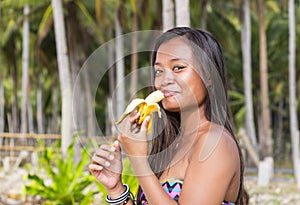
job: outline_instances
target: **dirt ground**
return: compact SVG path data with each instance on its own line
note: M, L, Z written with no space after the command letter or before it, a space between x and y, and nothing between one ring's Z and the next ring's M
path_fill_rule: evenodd
M249 205L300 205L300 189L296 187L296 183L292 180L286 181L272 181L269 186L265 187L259 187L255 179L245 180L245 187L247 191L250 196L250 201ZM26 174L26 170L20 169L4 174L0 171L0 205L28 205L39 204L38 201L40 201L38 197L28 197L25 201L22 195L22 188L26 182L24 180L24 175Z
M245 187L247 191L250 196L250 205L292 205L290 204L296 205L300 205L300 188L297 188L296 183L293 181L280 181L274 182L274 181L269 184L269 186L263 187L259 187L256 180L246 180L245 183Z

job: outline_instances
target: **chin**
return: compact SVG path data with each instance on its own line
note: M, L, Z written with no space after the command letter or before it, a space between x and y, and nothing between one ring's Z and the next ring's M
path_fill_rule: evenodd
M178 104L177 103L173 104L175 103L164 103L163 101L162 105L164 109L170 112L180 112L181 109L180 108Z

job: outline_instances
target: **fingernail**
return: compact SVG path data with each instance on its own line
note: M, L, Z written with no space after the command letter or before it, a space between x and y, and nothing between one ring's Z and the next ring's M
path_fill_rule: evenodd
M148 116L144 119L148 122L150 121L150 116Z
M102 170L103 168L103 167L99 165L97 168L97 170Z
M111 147L110 149L112 153L113 152L115 151L115 147Z
M110 162L106 161L105 164L106 167L110 166Z
M114 146L118 146L119 145L119 141L117 140L114 141ZM114 148L115 150L115 147Z
M114 155L110 155L109 158L111 160L115 159L114 158Z

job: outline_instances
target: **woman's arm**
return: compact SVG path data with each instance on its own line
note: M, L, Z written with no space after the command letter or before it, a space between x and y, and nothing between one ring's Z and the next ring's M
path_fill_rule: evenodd
M232 137L227 134L223 128L217 127L212 129L206 137L202 137L197 143L192 151L191 160L185 176L182 192L179 199L179 204L199 204L214 205L221 204L224 199L235 202L239 190L240 162L237 146ZM232 190L229 190L230 186Z
M148 204L157 205L165 204L166 205L172 205L178 204L172 199L171 199L163 189L159 181L151 169L147 157L148 153L147 130L149 119L149 117L146 118L140 127L136 127L135 122L139 115L137 112L133 112L130 117L125 119L122 123L121 132L118 139L122 145L125 152L131 163L133 169L141 187L147 199ZM135 127L133 130L132 127Z
M108 145L103 143L99 148L94 154L89 165L89 168L91 172L96 178L98 182L104 185L111 199L114 199L121 195L125 190L121 180L122 167L121 150L119 143L115 141L113 146Z

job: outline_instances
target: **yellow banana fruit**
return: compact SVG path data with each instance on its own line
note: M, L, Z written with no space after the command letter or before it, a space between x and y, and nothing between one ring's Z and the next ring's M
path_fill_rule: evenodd
M116 125L120 124L128 114L130 114L133 110L137 108L140 115L139 119L137 120L137 124L142 124L142 123L148 115L149 117L150 115L150 120L148 126L148 132L149 134L151 130L152 120L152 113L154 112L158 112L158 116L161 117L160 106L159 108L158 102L162 100L164 98L164 94L161 91L157 90L150 94L144 99L140 99L138 98L131 101L131 102L126 108L120 119L116 122Z

